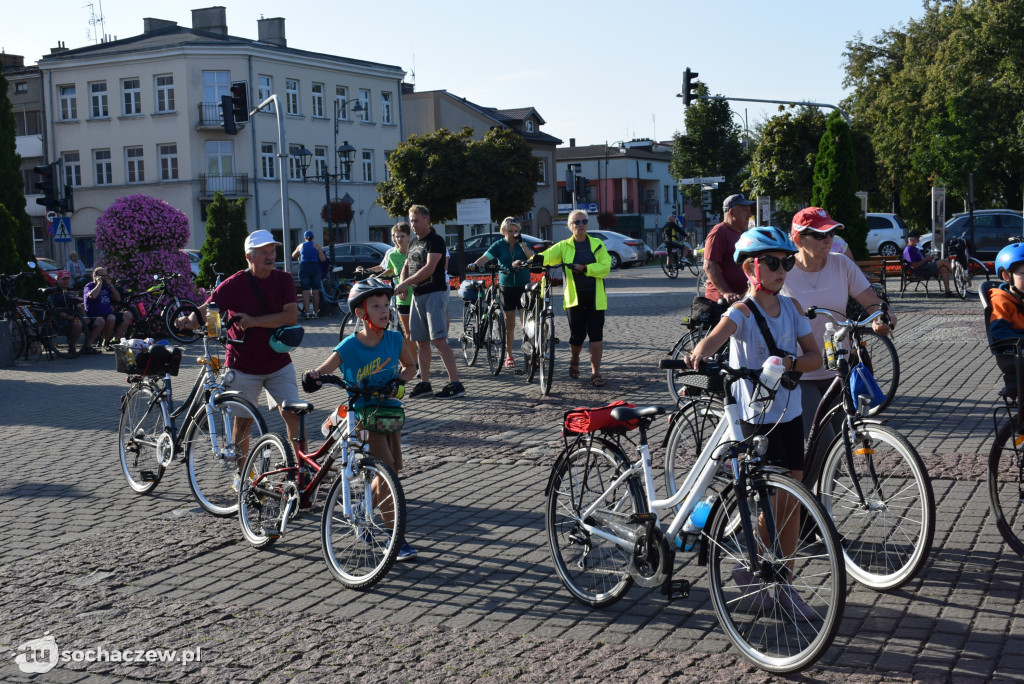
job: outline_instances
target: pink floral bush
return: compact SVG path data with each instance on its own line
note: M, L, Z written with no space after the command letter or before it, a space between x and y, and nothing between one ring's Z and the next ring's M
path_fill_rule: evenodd
M96 221L96 245L103 253L102 262L108 269L113 279L127 279L141 287L153 285L153 276L175 273L184 276L171 281L171 293L199 302L200 294L192 281L189 258L181 250L187 244L190 234L189 222L186 215L162 200L139 194L119 198Z

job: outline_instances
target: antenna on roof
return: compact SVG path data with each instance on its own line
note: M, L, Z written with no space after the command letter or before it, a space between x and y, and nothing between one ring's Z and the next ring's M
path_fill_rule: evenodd
M99 13L97 14L96 8L92 2L87 3L84 7L89 8L90 12L89 24L92 27L90 31L87 31L87 38L98 44L106 38L104 22L104 18L102 14L102 4L101 0L97 0L99 7Z
M416 79L415 81L416 76L415 67L415 55L413 55L412 60L413 60L413 64L411 68L410 73L412 81L412 84L415 85Z

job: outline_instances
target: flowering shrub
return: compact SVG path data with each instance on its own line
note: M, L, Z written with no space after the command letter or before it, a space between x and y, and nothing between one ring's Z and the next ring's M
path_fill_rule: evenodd
M330 223L335 224L349 224L354 216L354 212L351 204L334 198L329 205L323 205L321 213L322 220L326 223L328 222L328 213L330 210Z
M113 278L129 280L144 288L153 283L153 276L175 273L185 276L173 281L170 286L171 293L196 301L200 295L192 281L189 258L181 249L186 245L190 235L189 221L186 215L162 200L139 194L120 198L104 211L96 222L96 245L103 253L102 261Z

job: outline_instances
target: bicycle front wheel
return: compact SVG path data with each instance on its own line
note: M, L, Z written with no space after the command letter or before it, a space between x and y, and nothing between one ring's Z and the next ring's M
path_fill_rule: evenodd
M1014 421L1004 423L997 433L989 454L988 467L988 489L991 511L1001 535L1014 552L1024 558L1024 437L1018 436Z
M616 448L603 440L595 439L591 446L577 448L560 458L554 467L548 487L545 520L549 547L556 574L575 599L589 606L598 608L610 605L620 599L634 584L629 572L632 551L587 530L584 523L621 538L630 516L647 511L641 488L635 478L629 478L613 489L609 487L619 475L630 468L629 460ZM585 515L585 511L607 490L608 494L592 515Z
M717 504L706 530L711 594L714 609L724 631L743 656L762 669L775 673L796 672L813 664L830 646L838 629L845 608L846 575L836 531L824 508L802 484L788 477L771 473L752 475L744 512L732 487ZM792 535L796 538L783 546L780 540ZM775 528L775 536L766 531Z
M484 337L489 370L493 376L499 375L503 367L506 354L506 328L505 317L500 305L496 303L489 308L488 322L485 326Z
M852 447L852 469L847 459L843 436L839 434L830 447L817 485L820 499L833 520L842 542L847 571L858 582L879 592L896 589L914 578L928 557L934 537L935 507L931 482L922 460L913 447L896 431L886 426L857 422ZM863 496L858 495L854 479Z
M687 388L678 382L684 371L680 369L667 369L666 377L669 393L678 408L682 408L687 401L693 399L693 395L686 395ZM669 357L674 360L682 359L690 353L702 337L697 331L688 331L679 338L670 352Z
M266 548L273 544L280 535L280 527L291 484L288 480L288 466L295 461L286 437L273 433L268 433L257 439L243 467L238 493L238 511L243 537L255 548Z
M863 327L853 328L853 338L857 360L864 363L868 367L885 396L884 400L878 405L869 410L868 415L877 415L892 403L898 389L900 377L900 365L895 345L889 337L880 335L871 329Z
M192 416L184 438L189 485L200 506L212 515L223 517L235 514L238 509L238 497L233 480L240 471L240 466L259 437L267 432L267 427L258 409L245 399L238 397L220 401L212 408L212 415L208 414L206 403L199 405Z
M551 313L547 313L541 319L539 363L541 392L543 396L548 396L552 387L555 349L555 341L554 318Z
M965 299L967 295L968 285L968 275L967 270L961 262L957 259L953 259L951 267L952 271L952 275L951 279L953 283L956 293L961 299Z
M679 266L677 258L670 252L662 257L662 268L668 278L673 279L678 278L679 270Z
M147 494L155 488L163 475L167 458L173 454L173 442L164 429L163 418L157 391L149 384L139 384L130 389L123 401L118 437L121 468L128 484L136 493Z
M397 476L391 467L373 457L365 457L360 460L355 473L349 480L339 477L329 492L321 522L321 544L325 560L332 574L348 588L365 589L379 582L393 566L404 538L406 523L406 507L404 493ZM350 501L347 510L345 504L346 497Z
M479 307L475 304L471 304L464 307L464 313L463 330L461 338L462 353L467 366L471 367L475 365L478 356L480 345L480 340L481 320Z
M695 255L691 253L688 257L685 257L684 264L686 267L694 277L699 277L703 272L702 265L697 259ZM703 289L698 293L703 295Z
M163 324L169 336L176 342L182 344L190 344L200 339L200 333L196 330L180 330L175 326L175 322L178 318L194 314L197 320L204 320L198 306L195 302L183 299L175 306L168 306L164 312Z

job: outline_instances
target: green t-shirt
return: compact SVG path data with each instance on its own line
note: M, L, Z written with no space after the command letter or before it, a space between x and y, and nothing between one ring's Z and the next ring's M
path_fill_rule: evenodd
M387 265L389 269L397 275L400 275L406 259L407 255L402 253L396 248L390 251L387 256ZM411 304L412 298L412 288L406 290L406 295L396 301L398 305L407 305Z

